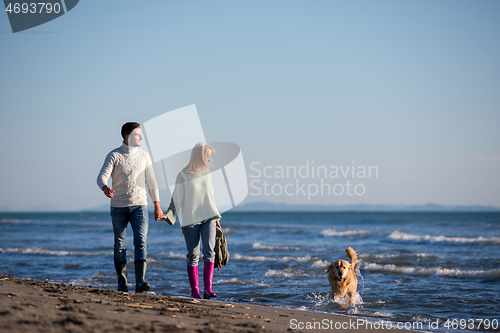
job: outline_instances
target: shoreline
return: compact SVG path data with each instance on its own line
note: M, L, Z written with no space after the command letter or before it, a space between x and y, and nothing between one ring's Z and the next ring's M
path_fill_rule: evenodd
M408 330L375 326L364 319L339 315L258 305L241 304L214 300L197 300L176 296L162 296L150 294L127 293L110 290L36 281L0 273L0 328L10 332L128 332L308 332L357 332L362 333L387 331L396 332L409 332Z

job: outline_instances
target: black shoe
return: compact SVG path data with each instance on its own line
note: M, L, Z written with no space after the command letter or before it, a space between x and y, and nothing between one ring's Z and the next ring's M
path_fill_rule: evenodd
M138 287L136 287L136 291L134 292L138 293L142 293L146 291L149 291L151 288L150 284L147 282L146 282L142 284Z
M145 276L147 265L146 260L135 261L135 265L136 287L136 293L141 293L145 291L150 291L151 287L149 283L145 282Z
M128 292L127 277L127 272L126 261L122 262L118 262L120 263L115 262L115 268L118 278L118 291L127 292Z

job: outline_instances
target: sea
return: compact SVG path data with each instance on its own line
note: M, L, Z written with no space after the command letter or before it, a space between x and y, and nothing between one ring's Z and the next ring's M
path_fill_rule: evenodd
M214 275L214 287L218 300L337 314L366 320L370 323L392 325L420 331L453 332L480 331L500 331L500 213L490 212L282 212L227 212L220 222L225 231L230 255L229 263ZM113 264L113 234L109 212L83 213L0 213L0 272L37 280L116 290L116 277ZM189 296L190 292L186 269L186 249L180 226L154 220L151 213L149 223L147 280L152 286L150 293L160 295ZM350 306L346 299L333 301L326 271L331 262L340 259L348 260L344 250L350 246L359 253L361 262L358 277L358 293L355 306ZM133 290L133 237L129 226L128 239L129 280Z

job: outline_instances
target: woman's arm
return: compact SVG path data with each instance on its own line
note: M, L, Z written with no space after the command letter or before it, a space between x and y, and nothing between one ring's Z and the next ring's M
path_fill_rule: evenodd
M164 220L171 225L174 225L178 215L175 205L173 197L172 198L169 207L166 214L164 216L165 219Z

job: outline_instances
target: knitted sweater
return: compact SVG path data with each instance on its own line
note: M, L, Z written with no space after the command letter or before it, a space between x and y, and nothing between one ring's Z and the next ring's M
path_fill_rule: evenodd
M153 202L159 201L159 192L154 173L151 159L149 153L136 147L131 147L123 143L121 147L116 148L107 155L97 179L97 184L101 189L108 184L108 178L112 178L112 187L115 191L114 197L111 200L111 207L124 207L140 205L147 205L146 184Z
M166 215L171 224L174 224L178 214L178 209L180 209L182 218L181 225L183 227L196 224L205 220L212 219L218 220L221 218L215 202L214 193L210 170L205 169L198 173L191 173L183 170L178 174L174 191L170 205Z

